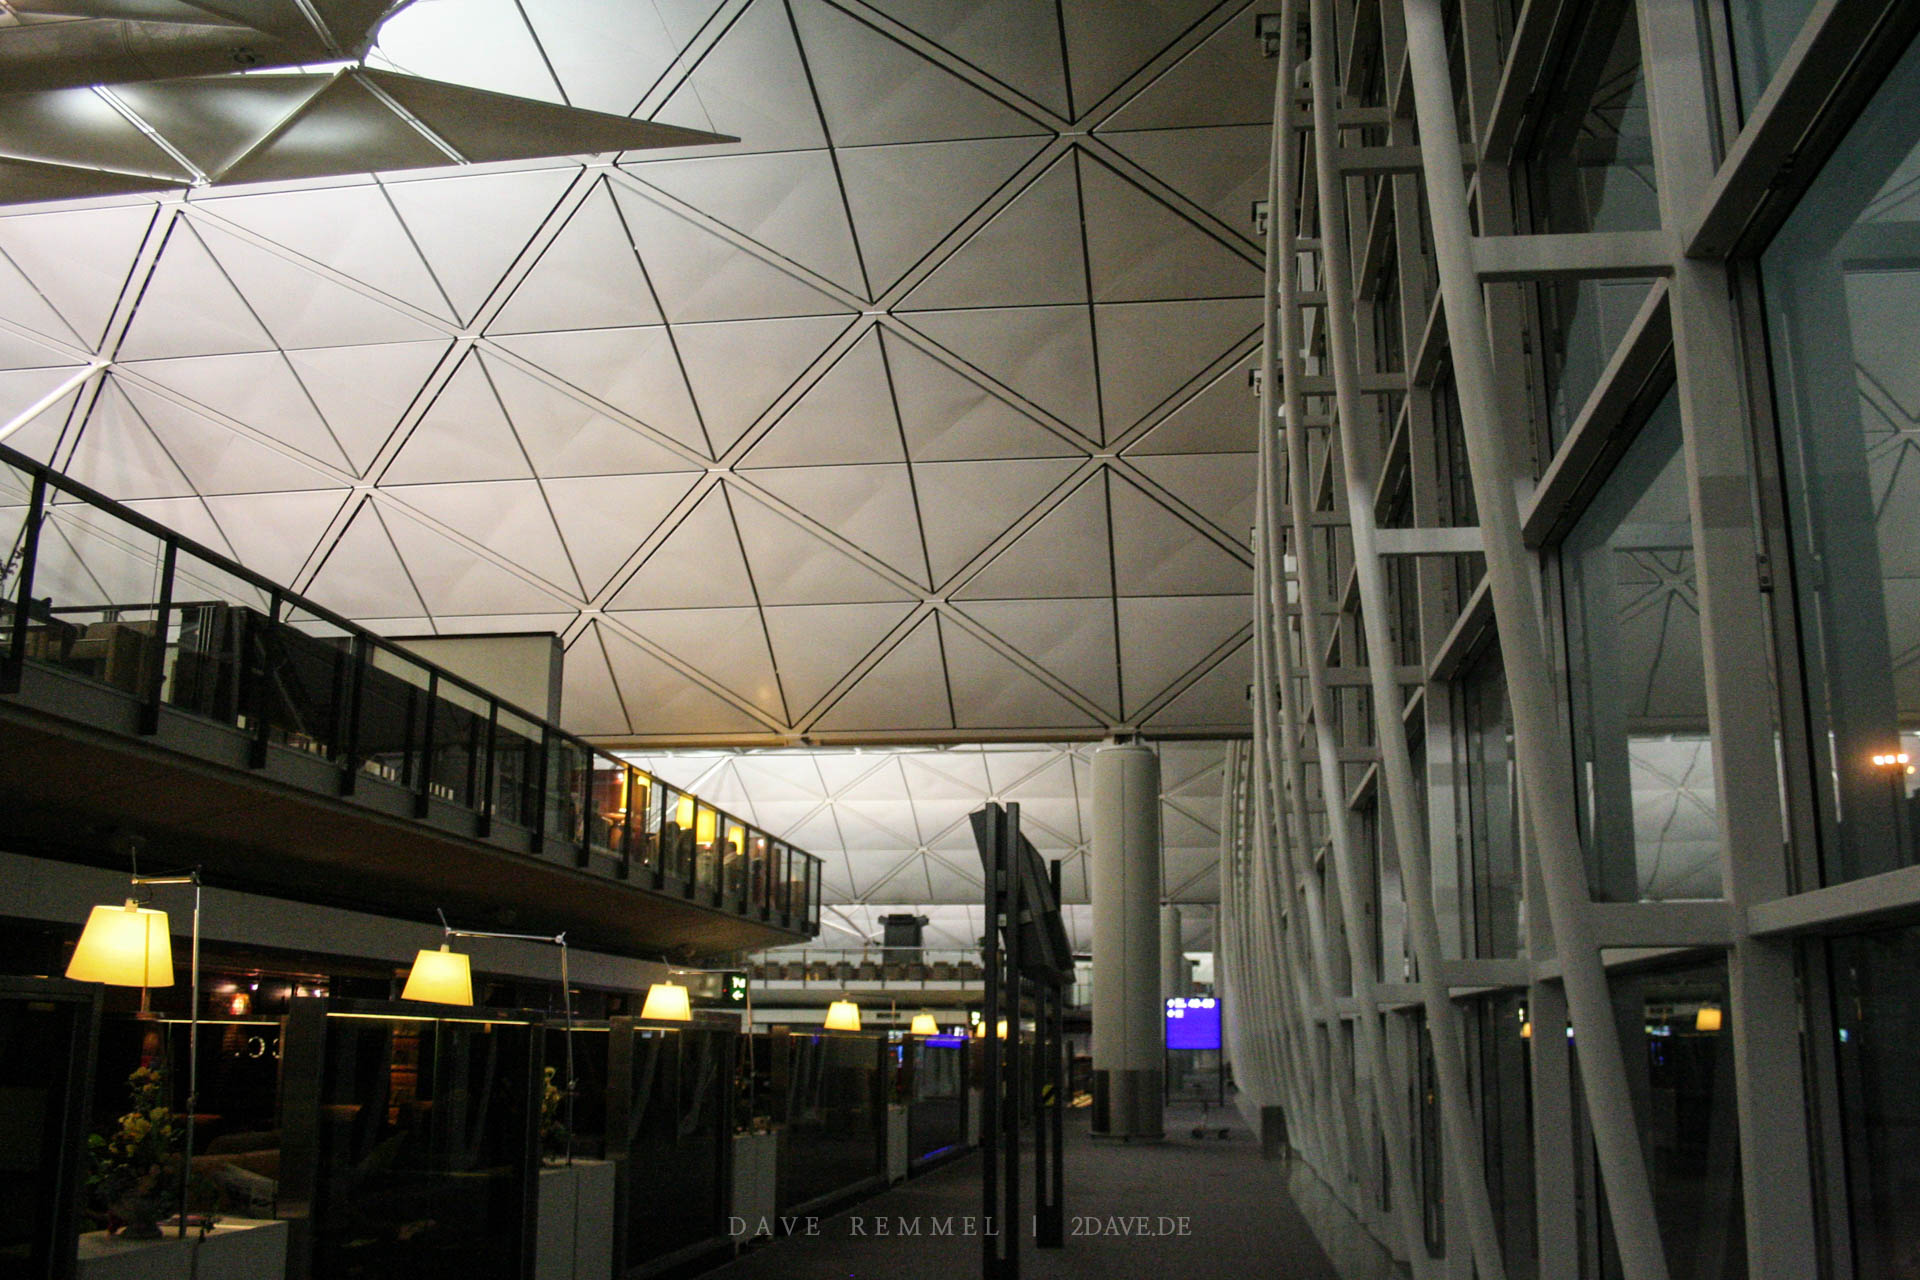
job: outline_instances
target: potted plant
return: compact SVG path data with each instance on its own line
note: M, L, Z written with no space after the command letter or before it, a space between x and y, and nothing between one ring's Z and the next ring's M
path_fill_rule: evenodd
M95 1133L87 1139L91 1166L87 1182L88 1193L109 1232L118 1232L133 1240L160 1238L159 1220L179 1207L180 1153L185 1130L168 1102L165 1076L158 1070L143 1065L129 1075L130 1109L118 1119L118 1130L110 1135Z

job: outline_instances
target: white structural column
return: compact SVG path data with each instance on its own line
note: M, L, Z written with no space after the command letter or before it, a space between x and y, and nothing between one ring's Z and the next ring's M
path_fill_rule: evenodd
M1446 985L1441 937L1430 884L1431 851L1422 823L1400 690L1394 672L1397 656L1388 625L1387 589L1376 536L1373 497L1377 480L1361 438L1359 374L1354 332L1355 313L1345 194L1340 173L1334 60L1337 47L1332 0L1311 0L1311 97L1328 340L1332 363L1347 503L1378 747L1403 882L1409 932L1418 966L1418 984L1428 1023L1451 1187L1467 1226L1473 1257L1482 1280L1501 1280L1505 1273L1488 1190L1460 1035L1460 1016Z
M1094 965L1092 1062L1095 1092L1092 1132L1097 1136L1125 1138L1163 1137L1163 1041L1160 996L1160 940L1158 908L1162 894L1158 755L1145 745L1106 746L1094 752L1091 860L1091 886Z
M1441 0L1404 0L1408 49L1434 245L1471 478L1483 532L1489 590L1504 659L1513 722L1514 750L1560 960L1591 1125L1624 1274L1630 1280L1665 1280L1668 1274L1605 972L1592 917L1569 765L1571 750L1559 718L1531 565L1522 540L1508 452L1500 421L1484 296L1473 266L1473 244L1451 86Z
M1304 404L1303 339L1299 290L1297 194L1300 189L1293 100L1301 4L1293 0L1283 6L1280 113L1274 124L1279 143L1278 201L1270 209L1279 243L1278 321L1288 469L1301 648L1306 661L1316 749L1350 974L1356 1036L1367 1067L1375 1113L1382 1129L1393 1216L1417 1278L1433 1271L1422 1232L1405 1136L1411 1132L1406 1092L1390 1068L1378 1004L1374 957L1366 943L1372 933L1362 904L1372 900L1371 886L1361 883L1354 853L1329 690L1318 611L1327 597L1316 556L1308 553L1309 514L1313 509Z

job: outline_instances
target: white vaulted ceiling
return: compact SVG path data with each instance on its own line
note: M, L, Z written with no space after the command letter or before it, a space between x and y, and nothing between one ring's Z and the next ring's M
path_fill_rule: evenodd
M983 878L968 815L990 800L1019 805L1022 831L1046 860L1062 860L1062 901L1077 951L1089 948L1087 856L1091 830L1091 746L1009 744L984 746L640 753L634 762L821 857L824 907L819 945L846 947L879 940L882 915L908 910L927 915L926 946L971 948L982 931ZM1161 766L1162 894L1167 903L1217 902L1223 747L1214 742L1165 742L1158 745ZM1211 946L1211 916L1195 911L1184 922L1189 947Z
M741 138L726 146L0 210L0 434L17 447L376 628L394 633L557 630L567 643L564 721L574 731L637 744L908 738L1245 732L1253 424L1246 377L1258 339L1261 269L1247 214L1264 187L1271 71L1258 52L1251 3L1204 0L416 0L383 27L369 66Z

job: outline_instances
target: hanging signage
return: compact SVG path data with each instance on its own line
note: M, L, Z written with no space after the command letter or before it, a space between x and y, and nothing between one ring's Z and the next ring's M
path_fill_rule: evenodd
M1165 1041L1167 1049L1218 1050L1222 1047L1220 1003L1216 997L1174 997L1167 1000L1165 1006Z

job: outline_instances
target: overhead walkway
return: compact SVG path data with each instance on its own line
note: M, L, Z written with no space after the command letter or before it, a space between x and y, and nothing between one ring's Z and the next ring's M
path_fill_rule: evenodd
M155 865L198 865L224 886L410 916L441 907L473 920L511 920L518 930L568 931L576 943L616 953L691 959L806 940L818 930L819 860L681 791L134 511L0 446L0 844L14 852L125 867L128 834L138 834Z

